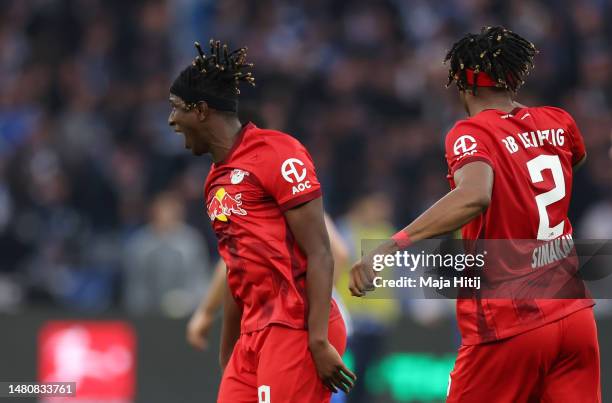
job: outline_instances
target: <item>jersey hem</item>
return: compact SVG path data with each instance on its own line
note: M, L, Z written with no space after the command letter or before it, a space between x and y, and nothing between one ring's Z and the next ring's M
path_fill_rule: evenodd
M260 331L265 328L272 325L278 325L285 326L294 329L308 330L307 321L293 321L295 322L281 320L279 319L274 319L264 324L251 327L243 330L241 325L240 335L251 333L255 332ZM328 321L331 322L341 318L344 319L338 309L334 309L332 305Z
M580 304L574 309L566 311L559 315L554 315L544 322L536 322L529 325L515 327L503 331L500 335L489 338L483 338L476 336L462 337L461 345L469 346L501 341L541 327L562 319L578 311L592 307L595 305L595 301L591 300L585 304Z

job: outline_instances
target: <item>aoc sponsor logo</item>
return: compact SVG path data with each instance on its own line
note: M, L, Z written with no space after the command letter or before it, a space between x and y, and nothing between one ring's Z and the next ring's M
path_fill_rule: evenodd
M307 172L303 162L296 158L289 158L282 163L281 169L281 173L283 177L287 182L292 183L298 183L305 179Z
M304 181L307 175L307 171L304 163L300 160L296 158L289 158L283 162L281 169L281 173L284 179L288 182L295 185L292 186L292 195L299 193L311 188L313 186L309 180Z
M307 181L297 184L299 185L294 185L292 189L292 194L294 195L297 193L299 193L311 188L312 187L311 182L307 180Z
M477 143L474 137L470 135L463 135L458 138L453 145L453 151L456 156L461 156L458 158L462 158L466 156L471 155L476 153Z

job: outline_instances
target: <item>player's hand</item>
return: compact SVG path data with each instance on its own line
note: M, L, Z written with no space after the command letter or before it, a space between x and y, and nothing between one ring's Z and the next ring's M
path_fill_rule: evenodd
M373 282L375 277L375 273L372 267L372 257L368 255L361 260L354 264L350 271L349 288L352 295L357 297L361 297L365 296L366 292L374 290Z
M198 310L196 310L188 323L186 331L186 338L189 344L196 349L203 350L208 347L208 336L213 324L214 320L213 316L205 312Z
M347 394L353 386L357 377L346 367L336 349L327 341L315 343L310 343L309 347L319 376L326 387L336 394L339 388Z
M364 256L361 260L354 264L350 271L349 288L350 291L353 296L361 297L365 296L367 291L373 291L375 288L373 283L376 276L376 273L373 268L374 255L381 255L392 254L396 249L396 245L394 241L387 241L378 246L377 248Z

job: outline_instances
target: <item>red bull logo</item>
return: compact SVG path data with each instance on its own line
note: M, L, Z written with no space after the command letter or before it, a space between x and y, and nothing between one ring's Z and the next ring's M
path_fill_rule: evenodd
M216 191L215 195L207 207L208 214L212 222L215 218L223 222L228 222L228 216L233 214L246 215L246 211L240 207L242 203L241 198L241 194L238 194L233 197L222 188L220 188Z

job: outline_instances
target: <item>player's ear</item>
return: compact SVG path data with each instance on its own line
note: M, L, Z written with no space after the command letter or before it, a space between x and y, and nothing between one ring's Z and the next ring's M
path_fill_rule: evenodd
M197 104L196 109L196 113L197 117L200 122L204 121L207 117L210 111L209 110L208 104L206 102L202 101Z

